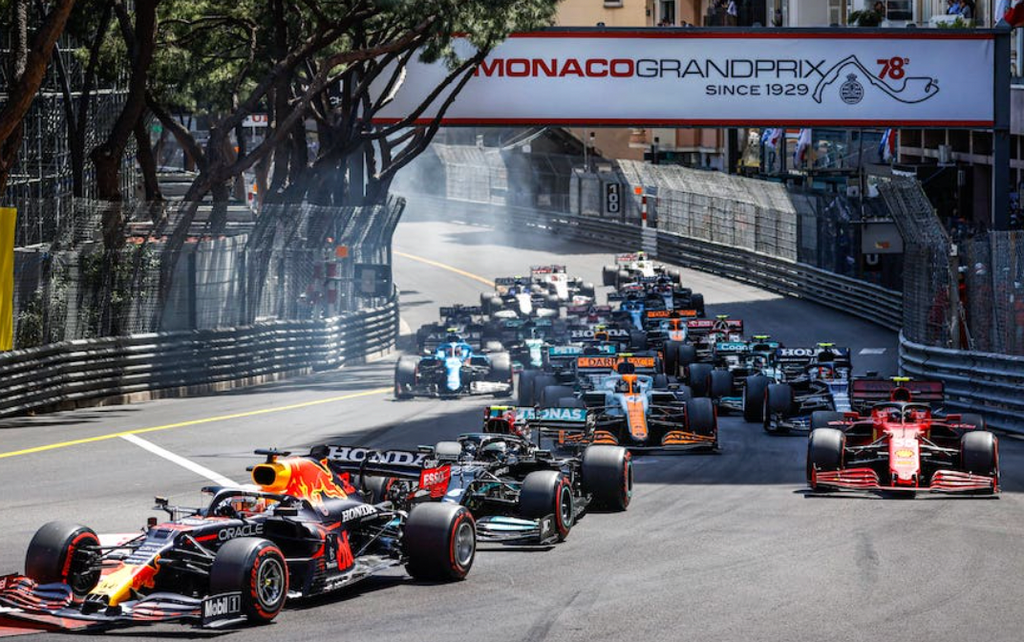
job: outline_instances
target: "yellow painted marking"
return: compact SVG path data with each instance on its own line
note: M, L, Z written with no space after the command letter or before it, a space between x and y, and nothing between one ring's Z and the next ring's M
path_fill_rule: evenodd
M480 282L490 287L494 287L494 282L478 275L432 260L398 251L394 251L394 254L402 257L443 269Z
M391 392L393 387L374 389L345 395L281 406L186 421L170 424L124 431L34 447L21 450L0 453L0 458L12 457L112 439L130 435L135 435L203 424L275 413L304 408L341 401Z

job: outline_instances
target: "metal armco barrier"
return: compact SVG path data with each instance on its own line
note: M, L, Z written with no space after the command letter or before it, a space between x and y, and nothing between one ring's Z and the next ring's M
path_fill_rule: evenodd
M836 274L814 267L726 246L688 238L657 230L657 258L685 267L697 269L748 283L785 295L804 299L834 308L894 330L900 329L902 318L902 294L866 282ZM519 230L532 228L620 251L640 249L644 246L644 233L652 233L635 225L609 221L594 217L437 198L417 197L416 203L438 214Z
M907 340L900 334L900 368L905 375L921 379L937 379L944 382L948 407L952 410L978 413L984 416L988 424L992 427L1010 432L1024 433L1024 358L988 353L961 351L922 345Z
M895 330L900 330L902 322L902 293L806 265L658 231L657 258L674 264L706 271L782 294L816 302ZM1024 358L930 347L907 341L901 334L899 362L902 371L917 379L940 380L945 384L951 410L981 413L992 427L1009 432L1024 433ZM436 213L473 222L481 222L515 230L532 228L555 234L568 236L600 246L622 251L641 247L641 229L635 225L612 222L591 217L438 198L417 197L417 203Z
M78 340L0 354L0 417L22 414L30 411L72 407L111 399L122 400L159 391L199 392L266 381L274 377L336 368L346 363L393 349L398 333L398 305L396 299L381 307L357 311L340 317L315 321L275 321L237 328L144 334L122 337Z

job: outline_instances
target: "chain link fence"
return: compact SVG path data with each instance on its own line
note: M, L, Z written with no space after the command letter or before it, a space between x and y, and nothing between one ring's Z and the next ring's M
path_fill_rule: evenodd
M1024 231L990 232L965 241L961 247L961 272L965 281L963 301L965 331L972 350L1011 355L1024 355Z
M229 209L228 231L215 237L204 232L211 205L202 203L186 241L179 250L168 250L168 236L181 214L181 203L122 205L77 198L65 206L65 214L52 233L52 242L15 249L15 348L24 348L63 341L149 332L225 328L272 320L312 320L335 317L345 312L384 306L392 299L390 241L404 208L404 201L396 198L383 205L362 207L321 207L306 205L273 205L254 216L244 208ZM110 208L122 208L127 240L120 249L105 249L100 232L103 218L111 215ZM162 283L161 272L167 270L171 277Z

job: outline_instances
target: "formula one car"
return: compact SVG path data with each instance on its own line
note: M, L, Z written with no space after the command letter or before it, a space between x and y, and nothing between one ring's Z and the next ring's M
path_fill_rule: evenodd
M439 344L445 342L451 334L456 334L464 340L475 347L482 348L484 329L482 316L484 311L478 306L472 306L455 305L440 308L441 323L432 323L422 326L416 333L418 350L432 352L436 350Z
M556 296L560 301L575 305L585 305L593 302L595 297L595 288L592 283L584 282L581 278L568 275L565 265L531 266L531 279L534 284L547 288L548 293Z
M546 286L534 285L529 278L517 277L501 277L494 279L495 291L491 293L481 293L481 308L495 319L522 317L557 317L562 303L557 295L548 292Z
M189 509L169 506L167 500L157 497L157 508L167 511L172 519L162 524L152 517L145 531L106 543L89 528L65 522L50 522L38 530L28 546L25 573L0 577L0 622L24 622L40 628L75 629L172 621L218 626L246 620L256 623L273 621L287 600L334 591L388 568L403 565L412 576L436 582L464 579L473 564L476 547L474 520L467 509L455 504L423 504L401 511L386 503L367 503L343 465L332 461L340 453L349 457L358 452L362 474L385 474L409 479L433 478L437 471L423 467L424 460L337 446L320 446L304 457L270 450L256 451L267 459L252 469L253 486L236 488L212 487L203 490L212 496L207 507Z
M681 274L677 271L668 269L663 265L650 260L646 252L641 251L633 253L620 254L615 256L615 266L605 266L602 271L602 281L604 285L618 288L622 285L645 277L649 278L661 275L668 275L674 283L681 283Z
M450 335L448 341L439 345L434 353L422 356L403 355L396 364L394 389L396 399L406 399L418 396L449 398L468 395L489 394L501 397L511 395L513 391L513 375L511 358L507 352L501 352L477 354L469 344L462 341L455 335Z
M980 416L971 414L936 416L928 404L914 402L911 390L900 385L892 389L890 400L873 406L867 416L856 413L816 413L807 451L807 480L812 490L823 492L838 490L878 491L911 496L920 491L951 493L994 494L999 492L998 440L994 434L986 430L984 421Z
M463 506L474 515L479 540L511 544L549 544L562 541L589 507L599 505L612 510L625 510L632 496L632 460L626 449L609 446L593 446L564 457L556 457L530 440L533 430L555 430L585 421L585 411L494 406L485 409L483 432L463 434L455 441L447 441L420 450L444 472L436 479L444 491L432 494L435 500ZM407 498L418 502L408 483L388 480L388 495L400 507Z
M688 388L669 384L666 375L657 374L656 357L627 355L611 356L595 356L586 355L577 358L579 396L575 395L573 389L563 386L547 386L541 396L545 405L555 402L561 407L586 407L594 416L592 432L576 438L596 444L623 445L632 451L655 450L703 450L716 451L718 447L718 433L717 416L711 399L693 399Z
M720 412L741 411L748 407L745 385L753 375L763 377L753 382L782 382L785 376L778 364L777 354L781 344L771 340L767 335L759 335L752 341L719 341L713 344L708 359L711 363L694 363L688 367L688 381L696 396L707 396L713 399ZM765 393L763 388L756 399L760 404Z
M612 344L591 344L585 347L580 345L558 346L549 346L542 353L542 365L538 368L530 368L520 371L517 389L519 406L533 406L539 404L544 388L551 385L576 386L577 375L575 367L577 358L588 351L596 354L617 355L617 347Z
M821 343L813 348L780 348L776 351L777 365L775 373L782 376L771 377L760 374L747 377L743 393L743 411L746 421L762 422L767 433L778 433L810 429L812 415L816 412L845 412L853 410L850 393L852 367L849 349L837 347L829 343Z

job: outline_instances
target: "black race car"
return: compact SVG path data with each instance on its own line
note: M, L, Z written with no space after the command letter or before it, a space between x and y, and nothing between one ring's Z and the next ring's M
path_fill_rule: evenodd
M0 576L0 627L7 621L54 629L78 629L179 620L213 627L239 621L266 622L274 619L287 600L333 591L388 568L403 565L413 577L434 581L460 580L470 571L476 552L476 529L471 513L459 504L422 504L403 511L386 502L368 503L373 483L352 483L382 475L412 480L430 480L436 471L424 466L425 456L338 446L319 446L303 457L261 449L267 460L251 469L254 486L205 488L212 500L203 508L170 507L165 499L157 498L157 508L168 512L170 520L161 524L153 517L142 533L107 542L86 526L52 521L38 530L28 546L25 573Z

